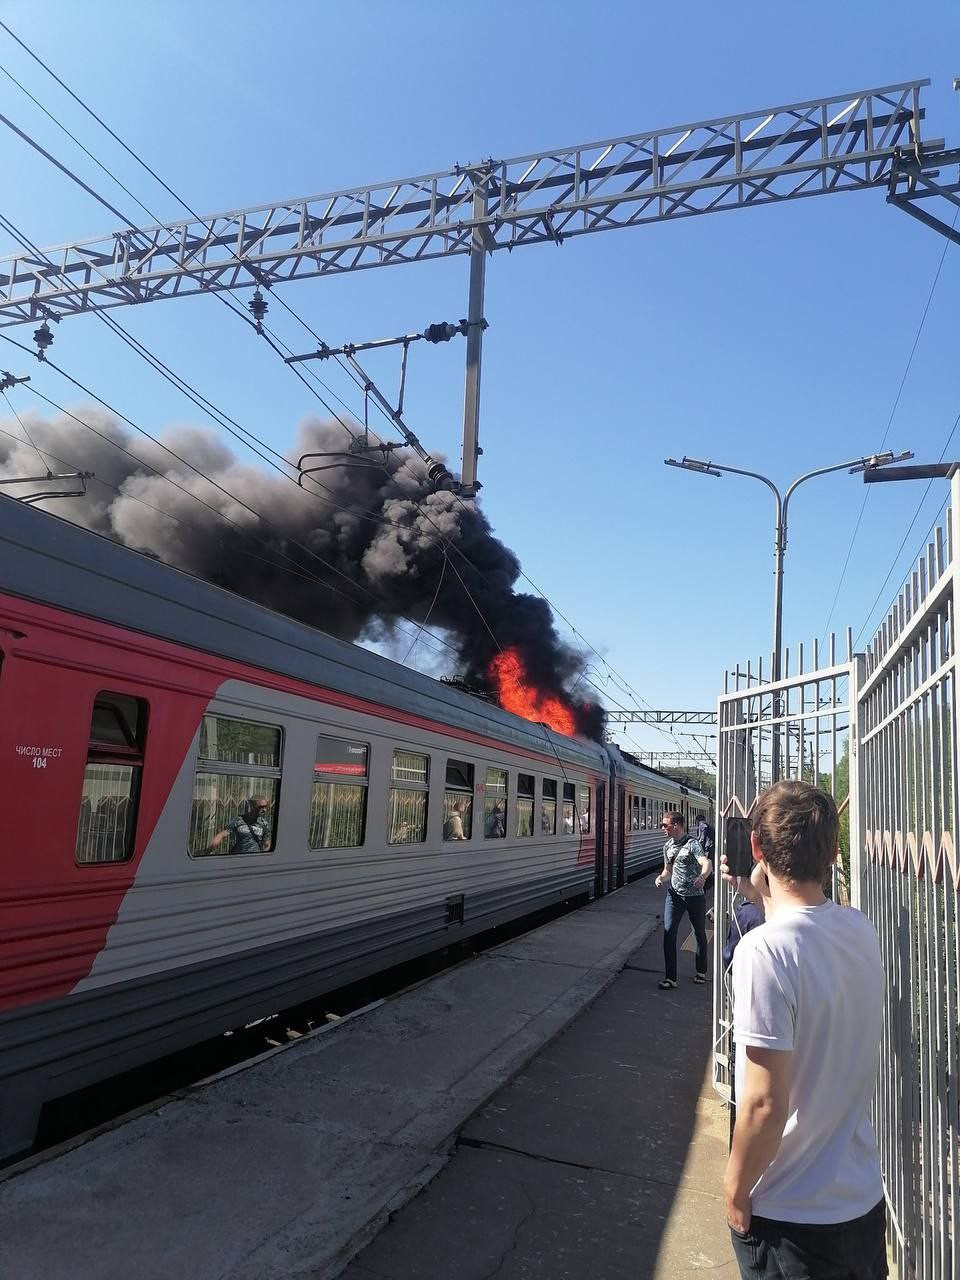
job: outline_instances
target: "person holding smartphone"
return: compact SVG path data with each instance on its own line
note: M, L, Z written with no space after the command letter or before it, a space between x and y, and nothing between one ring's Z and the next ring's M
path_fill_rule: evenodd
M732 962L737 1113L724 1184L727 1218L741 1277L790 1277L794 1280L882 1280L886 1276L885 1209L877 1146L869 1115L878 1067L885 984L878 939L872 923L856 909L835 905L822 890L837 853L838 817L833 797L809 784L791 780L775 784L760 795L752 812L751 853L760 870L754 873L753 886L763 894L765 922L738 940Z

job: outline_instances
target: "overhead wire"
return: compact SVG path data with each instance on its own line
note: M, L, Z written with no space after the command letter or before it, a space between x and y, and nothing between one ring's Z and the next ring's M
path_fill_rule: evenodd
M928 480L909 525L892 560L891 565L883 582L877 592L854 642L856 644L867 629L879 601L898 565L902 551L919 517L924 504L934 482L931 478ZM953 422L952 428L945 441L937 462L943 461L960 424L960 413ZM919 558L927 541L949 498L941 506L933 520L915 559Z
M290 482L296 484L296 479L252 444L252 440L274 455L291 471L296 470L282 455L199 392L110 316L97 312L98 318L162 376L220 426ZM334 507L361 520L404 528L400 523L387 517L338 502L333 490L310 475L307 479L321 492L322 500ZM55 266L43 251L33 244L25 234L0 213L0 225L17 239L30 251ZM68 374L47 356L44 362L68 378ZM25 347L20 346L22 350L35 354ZM155 441L162 448L166 447L159 441Z
M185 394L200 408L204 411L215 415L220 425L226 429L237 438L242 438L236 434L239 432L255 441L260 445L267 449L277 457L287 466L292 467L285 458L270 446L261 440L253 433L244 428L231 417L226 414L188 383L181 376L177 374L158 357L157 357L137 339L130 334L111 317L107 316L102 313L98 312L100 317L116 335L120 337L128 346L130 346L158 372ZM9 127L13 132L50 162L60 171L70 177L74 182L106 208L120 218L121 222L126 222L129 224L130 220L128 219L108 201L98 193L85 182L67 166L61 162L5 116L0 113L0 121ZM17 228L7 219L0 215L0 225L3 225L5 229L23 244L30 252L35 253L56 270L56 265L50 261L46 254L35 245ZM356 589L363 590L376 600L374 594L361 587L350 578L343 574L333 566L301 544L297 543L295 539L289 539L293 544L298 546L312 554L329 569L345 579L350 585ZM144 433L155 443L169 452L180 462L194 470L215 487L220 489L229 496L235 497L235 495L229 495L227 491L200 472L184 459L163 445L148 433ZM47 359L48 364L63 376L66 377L84 390L86 394L90 394L102 404L106 407L110 408L111 412L118 412L109 406L88 388L84 387L53 362ZM362 518L370 520L375 520L384 523L396 524L398 522L389 521L386 517L374 516L372 513L360 512L353 508L349 508L345 507L341 504L333 503L343 510ZM269 465L274 467L278 471L287 479L292 481L293 477L284 472L281 468L257 448L250 444L249 440L243 440L242 443L244 443L258 456ZM248 318L232 306L227 299L222 299L235 314L239 314L241 319L248 323L252 323ZM331 490L313 477L310 477L311 482L328 494L332 494ZM482 613L473 598L459 574L457 574L465 591L478 611ZM341 423L355 440L356 437L330 408L326 403L325 406ZM97 161L101 168L120 185L123 186L108 169ZM61 123L38 102L37 105L41 107L52 120L59 125ZM137 429L142 430L123 415L118 413L117 415ZM118 137L92 112L91 113L114 137ZM133 197L139 206L145 209L151 216L155 217L134 195ZM240 504L253 514L259 517L259 514L242 502ZM96 159L83 145L78 143L84 151L92 159ZM73 139L73 135L64 126L60 125L69 136ZM24 88L14 77L9 76L19 87ZM12 35L8 27L0 21L0 25ZM53 72L50 72L59 83L64 84ZM48 71L50 70L38 57L37 59ZM38 101L24 89L34 102ZM153 173L145 163L140 161L151 173ZM77 97L72 91L68 90L75 99ZM14 36L18 43L22 44L24 43ZM292 308L286 307L293 315ZM7 338L7 340L13 342L13 339ZM14 345L20 346L20 344L14 342ZM103 438L109 440L109 437L104 436ZM166 190L171 190L171 194L174 194L170 188ZM455 647L447 645L451 649ZM32 51L28 50L33 57ZM180 200L187 207L184 201ZM128 190L124 186L123 190ZM84 425L89 427L89 423ZM157 181L163 181L158 178ZM178 196L174 198L181 199ZM6 334L1 336L7 337ZM211 510L216 510L212 507ZM131 149L125 148L129 151ZM153 174L156 178L157 175ZM27 350L27 348L21 348ZM110 443L116 443L111 441Z
M218 424L241 441L266 463L292 482L297 483L293 478L249 441L252 440L282 460L284 465L293 469L283 456L215 405L206 397L157 357L137 339L105 313L98 311L97 315L110 329L167 380L190 399L203 411L213 415ZM57 168L69 176L124 221L127 220L110 203L101 197L66 166L59 162L4 116L0 113L0 122L5 123L55 164ZM50 258L8 219L0 214L0 224L29 250L47 262L58 274L62 274ZM310 481L325 493L331 496L326 499L358 518L392 524L398 524L388 518L336 503L328 486L310 476ZM431 517L415 499L411 499L419 512L436 530L446 550L456 552L470 567L479 572L462 550L447 539ZM483 613L462 577L457 573L463 589L493 637L493 633ZM253 323L241 312L237 311L228 300L222 299L231 310L247 323ZM353 439L357 439L356 435L338 418ZM277 352L277 347L270 341L271 346ZM384 472L389 476L389 472L384 465ZM241 435L250 438L242 441Z
M24 424L8 396L6 390L3 390L3 397L10 411L16 419L32 449L36 452L42 468L49 473L50 469L49 465L41 452L33 440L25 424ZM64 461L61 459L56 459L54 455L48 455L58 461Z
M87 484L107 489L128 501L132 501L185 528L195 532L205 532L198 526L108 481L97 475L87 475L85 479ZM267 565L273 569L286 574L323 585L328 585L316 575L293 569L274 560L268 560L245 547L233 548L234 553ZM77 471L81 470L77 463L46 450L46 456L65 466L72 467ZM26 434L26 426L4 392L8 406ZM12 433L0 427L0 434L17 443L23 443ZM68 416L73 416L65 409L56 405L45 396L40 397ZM209 508L213 513L223 518L222 513L213 508ZM63 496L52 491L49 497L54 498ZM40 452L27 433L28 439L35 449ZM157 472L159 478L170 479L162 473ZM93 428L77 419L83 425ZM16 476L9 479L15 480Z
M226 414L189 384L186 380L172 370L126 330L110 317L98 310L97 314L102 321L126 343L130 346L169 381L186 395L200 408L206 412L214 414L221 425L232 434L236 436L237 431L248 437L283 461L284 465L292 468L292 464L288 463L284 457L246 428L242 427L235 419ZM108 201L87 184L66 165L61 162L27 134L6 117L0 114L0 121L12 129L16 134L42 154L62 172L68 176L90 195L125 222L131 222ZM58 274L62 274L56 266L42 250L34 244L8 220L0 216L0 223L31 252L36 254L50 265ZM434 521L423 509L420 503L413 499L418 511L437 531L443 541L446 548L457 552L472 568L476 569L464 552L453 544L448 541ZM306 381L296 368L289 366L305 385L320 399L324 406L340 423L355 441L359 438L350 429L339 417L328 403ZM229 302L229 300L218 295L223 303L246 323L253 324L251 320ZM250 444L249 439L242 442L265 461L278 470L282 470L254 446ZM344 510L349 510L360 518L377 520L385 518L343 507ZM310 481L329 495L332 491L311 475ZM474 605L479 611L479 607L473 597L468 588L461 578L461 584ZM275 352L283 358L275 343L268 338L268 343ZM185 207L190 208L180 197L176 197ZM101 165L105 172L113 176L105 166ZM257 330L264 337L262 325ZM389 477L389 472L384 465L384 470ZM484 618L485 624L489 629L489 625ZM285 477L292 480L292 475ZM286 309L294 314L291 308Z
M405 665L411 655L414 648L419 641L423 629L429 621L431 615L439 595L447 565L447 556L445 551L444 553L436 589L430 605L424 616L420 629L413 639L400 665Z
M147 172L195 218L202 221L202 216L196 212L186 200L176 192L131 148L110 127L104 120L85 103L83 99L70 88L33 50L12 31L8 25L0 21L0 27L51 76L70 96L110 134L136 162L142 166ZM129 225L133 222L124 216L67 167L59 161L10 121L0 114L0 119L15 131L22 139L41 153L52 163L108 209ZM321 401L327 409L351 435L353 439L357 438L342 421L332 408L306 380L295 366L287 365L300 379ZM279 299L286 310L297 319L319 344L322 340L315 332L283 299ZM72 134L17 81L11 76L15 83L60 127L73 139ZM463 579L458 575L464 590L483 619L484 623L491 635L494 634ZM480 572L462 550L444 539L446 549L456 551L476 572ZM217 296L232 310L248 323L253 323L241 312L232 306L227 299L218 293ZM112 178L122 189L127 190L102 162L96 161L100 168ZM440 532L432 518L424 512L421 505L417 503L417 510ZM159 222L155 215L134 196L133 198L140 207L145 209L149 215ZM359 382L357 375L338 358L338 362L345 369ZM274 343L268 339L269 344L283 358ZM117 326L121 333L125 334L127 340L131 338L121 327ZM85 152L95 159L83 145L78 143ZM263 325L258 331L264 336ZM30 251L36 251L35 245ZM288 354L292 353L287 348ZM501 647L494 637L496 643Z
M90 396L120 420L144 436L211 486L250 514L267 528L281 536L287 544L296 547L346 582L356 591L368 596L377 604L381 603L375 593L352 579L313 550L275 525L267 518L132 420L84 384L48 359L47 364L85 394ZM242 525L174 479L51 399L32 385L31 393L72 419L115 448L183 493L244 534L253 536L266 545L265 540L253 531ZM343 596L349 601L351 597L331 583L317 576L317 583ZM21 350L29 352L27 348L0 330L0 337ZM282 558L302 570L296 560L282 551L276 551ZM455 646L428 632L438 642L455 651ZM416 620L406 619L416 625Z
M886 443L921 337L951 241L946 238L925 303L909 354L878 450L882 451ZM828 615L820 639L821 645L825 643L830 624L836 607L853 551L871 490L866 485L857 518ZM960 211L959 207L954 215L952 226L956 227Z
M0 27L36 62L40 65L69 96L109 134L134 161L138 164L197 221L203 221L203 215L199 214L181 194L176 191L132 148L29 46L5 23L0 19ZM5 71L9 78L57 124L124 191L160 225L161 219L128 190L120 180L76 139L26 88L9 73ZM308 323L278 294L274 294L271 289L271 294L280 304L320 345L323 341ZM315 380L340 402L349 413L348 406L316 375L310 371ZM349 432L349 429L329 406L325 405ZM300 372L291 366L296 375L304 380ZM226 301L222 294L216 293L222 300ZM347 368L339 359L341 366Z
M44 69L63 89L119 143L128 154L160 183L163 188L177 200L195 218L202 221L202 217L177 193L131 148L107 125L105 121L84 102L82 98L71 89L35 52L10 29L8 25L0 21L0 27ZM96 192L68 167L59 161L10 121L0 114L0 119L16 132L27 143L42 154L61 171L69 177L97 200L120 218L122 222L126 222L129 226L133 220L128 219ZM287 365L308 388L314 394L320 399L324 406L341 424L348 432L355 441L357 438L332 408L306 380L299 370L292 365ZM475 571L480 572L461 549L447 541L430 516L424 512L420 504L416 503L417 508L420 512L433 526L444 540L446 550L455 550ZM10 76L13 81L62 129L72 140L77 141L71 133L44 107L14 77ZM298 320L320 344L322 340L315 332L284 300L280 300L285 309ZM229 301L218 293L217 296L233 311L248 323L253 323L241 312L232 306ZM103 171L123 189L127 190L112 173L107 167L97 160L96 162ZM460 578L461 584L474 606L483 617L480 609L462 578ZM149 215L159 221L153 213L134 196L132 197L136 203L147 211ZM117 326L118 331L125 335L125 340L134 341L121 327ZM273 341L268 338L269 345L283 358ZM356 375L340 360L339 362L343 368L347 369L356 380ZM90 155L92 159L96 159L82 144L78 143L87 155ZM257 330L262 336L266 336L263 325ZM493 634L485 618L482 618L489 632ZM258 279L260 273L256 272L253 278ZM35 246L31 246L31 251L37 251ZM291 354L289 348L286 350Z
M193 209L188 202L163 180L142 158L138 153L128 146L126 142L77 94L22 40L15 34L7 24L0 20L0 27L69 94L78 104L87 113L148 173L175 199L195 218L202 221L202 216ZM5 117L0 116L0 120L7 124L26 142L40 152L60 170L66 174L93 197L115 214L124 222L131 223L129 220L69 169L69 167L64 165ZM160 221L155 214L124 186L122 182L85 147L40 102L4 68L0 68L16 84L35 102L37 106L67 134L85 153L143 209L158 222ZM116 325L115 332L136 349L146 359L152 363L156 360L155 368L160 372L167 371L163 374L184 384L179 389L189 396L191 391L210 407L205 411L221 412L193 388L187 389L189 385L160 361L158 357L154 357L138 340L134 338L113 321L111 327ZM624 680L607 661L601 653L583 637L569 620L525 573L521 573L522 578L529 582L550 607L569 626L579 645L581 638L585 641L592 652L596 654L607 669L618 676L619 680ZM350 429L333 409L305 379L293 365L288 365L291 369L317 398L321 400L328 412L356 439ZM451 568L459 579L464 590L474 606L495 643L502 649L483 613L460 574L455 569L452 564ZM307 322L278 294L272 294L288 313L292 315L315 339L319 343L323 343L321 339ZM471 568L485 577L479 569L473 564L462 550L446 540L442 532L437 530L444 542L445 558L446 563L447 552L451 550L456 551ZM233 307L228 299L218 292L216 296L223 302L237 315L247 323L253 325L253 321L237 308ZM362 387L361 381L356 373L338 357L338 363L354 380L357 384ZM672 739L682 750L682 746L675 735L665 730L660 726L654 726L661 732ZM625 680L624 685L629 691L632 696L641 702L646 702ZM424 517L436 528L436 524L428 514L424 512L420 504L416 503L417 508ZM234 426L243 433L257 439L254 435L234 422ZM258 440L259 444L268 449L276 456L283 457L262 441ZM269 344L283 359L282 354L274 343L268 339ZM277 336L271 333L271 338L285 346ZM329 391L331 391L318 377L317 381ZM461 495L456 495L457 499L465 506ZM325 489L320 483L314 480L318 487ZM346 407L340 396L336 398ZM286 348L288 354L292 354L289 348ZM36 251L36 247L32 246L31 251ZM253 271L255 280L258 274ZM290 465L284 458L283 460L286 465ZM262 332L261 326L261 336L266 336ZM228 415L224 415L232 422ZM646 703L649 709L650 703ZM384 416L390 421L385 413ZM202 408L203 404L197 406Z

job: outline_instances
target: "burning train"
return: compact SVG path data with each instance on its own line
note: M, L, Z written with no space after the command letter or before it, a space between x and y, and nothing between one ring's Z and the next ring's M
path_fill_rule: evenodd
M659 819L665 807L682 809L692 821L709 802L599 742L573 733L579 713L567 703L562 733L465 693L46 512L0 496L0 756L4 763L7 835L0 879L5 959L0 975L0 1156L29 1146L42 1102L541 908L605 893L659 860ZM516 646L503 658L508 667L523 660ZM553 692L531 694L534 713ZM523 688L519 667L501 674Z

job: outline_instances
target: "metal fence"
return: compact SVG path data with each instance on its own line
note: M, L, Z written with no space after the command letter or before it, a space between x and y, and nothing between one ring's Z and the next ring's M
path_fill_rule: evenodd
M797 672L791 676L791 651L784 653L783 678L774 684L765 678L763 660L726 673L725 690L718 703L717 836L719 854L726 853L738 818L749 817L757 795L777 778L798 778L821 786L833 794L842 813L841 862L835 874L834 894L841 902L847 899L851 848L859 842L858 810L849 804L851 782L856 780L856 752L851 750L851 706L863 660L852 654L852 638L849 632L840 659L835 636L823 651L816 642L806 650L802 645L792 660ZM714 984L715 1051L714 1078L719 1093L729 1101L731 1096L731 1037L732 1015L729 975ZM715 973L722 974L722 946L729 927L732 895L721 891L718 880L714 945Z
M960 601L955 534L960 518L960 477L954 477L944 526L935 532L864 655L853 654L849 633L842 660L813 648L808 670L800 654L796 672L771 685L759 665L730 672L718 705L718 848L726 850L728 816L748 815L758 792L778 775L815 782L831 791L842 808L841 862L834 884L834 896L864 910L877 927L888 982L880 1067L873 1112L887 1196L890 1251L902 1279L951 1280L960 1275L960 946L956 804L958 779L956 618ZM731 1013L728 983L715 983L715 1077L718 1090L729 1098ZM721 973L720 951L729 920L730 894L721 893L717 905L716 972Z

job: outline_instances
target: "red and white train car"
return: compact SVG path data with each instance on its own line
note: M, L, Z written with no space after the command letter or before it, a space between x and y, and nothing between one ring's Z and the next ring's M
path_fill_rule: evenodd
M0 1157L29 1146L43 1101L548 905L602 893L660 857L656 832L640 844L631 826L632 790L648 805L682 807L692 819L708 803L656 773L628 764L614 748L558 734L10 499L0 497L0 740L6 833L0 865Z

